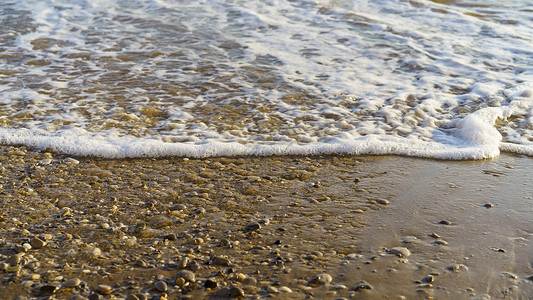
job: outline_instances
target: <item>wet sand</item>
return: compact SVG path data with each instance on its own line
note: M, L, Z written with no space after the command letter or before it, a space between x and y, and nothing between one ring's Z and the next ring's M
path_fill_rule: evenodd
M52 296L58 299L194 299L216 297L295 299L315 298L398 299L527 299L533 292L532 270L533 252L531 219L533 215L532 158L505 154L494 160L453 162L389 156L369 157L342 156L190 159L176 158L113 160L74 157L35 151L22 147L1 147L0 152L1 200L0 231L0 294L9 299L19 296L34 298Z

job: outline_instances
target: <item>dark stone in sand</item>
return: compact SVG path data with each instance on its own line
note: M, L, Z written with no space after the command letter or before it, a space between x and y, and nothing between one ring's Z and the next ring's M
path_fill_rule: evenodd
M492 208L493 206L493 204L489 203L487 203L483 205L484 207L488 208Z
M256 222L253 222L247 225L242 229L245 231L255 231L261 229L261 225L260 224Z
M215 281L211 279L207 279L204 283L204 287L209 288L216 288L218 285L219 284Z
M49 296L55 293L59 288L57 285L44 285L39 289L39 293L43 296Z
M328 274L320 274L312 276L307 282L307 285L311 286L315 286L324 285L329 283L332 282L332 277Z
M229 290L229 296L233 298L240 298L245 296L245 294L243 290L239 287L231 287Z
M101 295L94 293L90 295L89 294L88 299L91 300L97 300L104 299Z
M162 238L164 239L171 240L169 241L174 241L178 239L177 235L175 234L170 234L166 235Z
M154 284L154 288L160 292L166 292L168 290L168 286L167 286L166 282L162 281L159 281Z
M438 222L438 224L445 225L451 225L452 223L450 221L446 220L442 220Z

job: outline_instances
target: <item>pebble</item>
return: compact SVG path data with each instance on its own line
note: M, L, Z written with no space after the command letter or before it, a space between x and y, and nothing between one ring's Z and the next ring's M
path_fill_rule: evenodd
M284 293L291 293L293 292L292 289L288 288L290 287L283 286L279 288L279 292Z
M188 270L181 270L176 273L175 278L177 280L181 278L185 280L187 282L193 282L195 279L195 274L192 272Z
M450 221L446 220L442 220L438 222L438 224L445 225L451 225L452 223Z
M353 288L351 289L354 291L365 290L369 290L373 288L369 283L363 280L357 282Z
M444 246L448 245L448 242L447 242L443 240L437 240L432 243L435 245L444 245Z
M428 236L436 239L439 239L441 236L436 233L432 233Z
M100 284L99 286L98 284L96 291L102 294L107 295L111 294L112 290L112 287L108 285Z
M402 238L401 242L406 243L413 243L417 241L418 239L416 237L412 236L407 236Z
M488 208L492 208L493 206L493 204L489 203L487 203L482 206L486 207L488 210Z
M226 257L222 256L216 256L211 259L211 264L214 265L225 266L229 266L231 265L231 261Z
M427 276L426 276L423 278L421 280L422 283L433 283L434 281L434 276L430 275L429 275Z
M268 286L266 289L266 291L270 294L278 294L280 292L279 289L273 286Z
M23 252L16 254L9 257L5 262L11 265L18 265L21 260L21 258L24 254L24 252Z
M202 214L206 212L206 209L202 207L198 208L194 211L194 214Z
M30 242L31 246L35 249L39 249L44 247L46 244L47 243L39 238L35 237L30 240Z
M209 288L216 288L218 285L217 281L216 281L212 279L207 279L204 283L204 287Z
M377 201L375 202L381 205L388 205L390 202L388 200L384 199L378 199L374 200Z
M185 269L189 263L189 258L185 256L181 260L178 264L178 268L181 269Z
M73 158L68 157L63 160L63 163L72 165L76 165L80 163L79 161Z
M244 291L239 287L232 286L234 287L229 288L229 296L235 298L244 297L245 295Z
M77 278L72 278L68 280L64 282L63 282L62 286L66 288L73 288L79 286L81 282L81 280Z
M466 271L468 270L468 267L463 264L453 264L455 265L451 265L446 268L448 270L457 273L455 272Z
M177 205L173 205L170 209L172 211L182 211L186 209L186 205L182 204L175 204Z
M178 238L176 234L172 233L173 234L170 234L163 236L163 239L170 240L170 241L174 241L178 240Z
M411 255L410 251L405 247L394 247L389 250L389 253L397 256L403 258L403 257L407 257Z
M533 275L530 275L525 278L528 280L533 281Z
M253 277L247 277L242 280L242 282L243 284L248 285L253 285L257 284L257 279Z
M307 285L312 286L316 286L328 284L332 282L332 278L331 275L327 274L323 273L325 274L320 274L312 276L307 282Z
M158 281L154 284L154 288L160 292L166 292L168 289L167 283L164 281Z
M261 225L260 224L256 222L253 222L247 225L242 229L245 231L255 231L261 229Z

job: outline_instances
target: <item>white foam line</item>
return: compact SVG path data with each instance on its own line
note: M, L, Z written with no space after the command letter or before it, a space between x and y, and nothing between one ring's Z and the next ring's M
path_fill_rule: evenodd
M253 144L243 144L228 142L209 142L201 144L177 143L167 143L153 139L146 139L126 137L109 137L105 138L88 135L71 134L67 132L51 135L34 130L22 129L1 129L0 134L0 144L21 144L42 149L47 149L79 156L92 156L110 158L159 157L170 156L202 158L206 157L229 156L261 156L294 155L344 154L357 155L385 155L390 154L451 160L480 159L493 158L499 155L498 145L490 144L465 144L461 147L432 142L426 142L394 137L367 136L351 141L342 140L329 143L320 142L307 144L281 143L269 145Z

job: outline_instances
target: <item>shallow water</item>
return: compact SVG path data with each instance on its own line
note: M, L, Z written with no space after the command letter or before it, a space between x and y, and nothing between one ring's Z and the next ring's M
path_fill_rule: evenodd
M525 1L486 1L481 4L471 1L355 1L339 0L294 1L280 0L232 1L212 0L196 1L160 0L116 1L8 0L0 3L1 40L0 69L0 138L3 144L23 144L79 155L93 155L106 157L260 155L339 153L362 154L393 154L452 159L477 159L497 156L501 150L531 154L533 54L531 47L533 32L532 10Z

